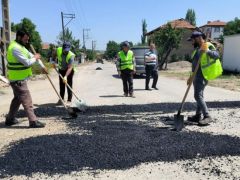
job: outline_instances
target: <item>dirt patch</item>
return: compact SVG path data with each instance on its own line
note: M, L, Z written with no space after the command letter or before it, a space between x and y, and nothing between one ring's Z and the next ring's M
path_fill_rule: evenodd
M170 63L168 65L168 70L179 70L179 69L188 71L191 70L191 66L192 66L190 62L186 61L178 61L180 62L176 62Z
M178 62L170 63L168 67L169 67L168 70L166 70L160 71L160 75L162 75L166 77L174 78L175 79L186 80L189 78L191 70L191 63L186 61L180 61L182 62ZM218 78L214 80L210 81L209 80L209 85L215 87L220 87L229 90L236 91L240 91L240 75L223 75Z

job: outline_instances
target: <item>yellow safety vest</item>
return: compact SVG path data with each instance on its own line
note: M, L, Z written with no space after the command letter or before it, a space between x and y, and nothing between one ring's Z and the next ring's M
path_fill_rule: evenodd
M63 52L62 47L58 47L57 50L57 55L59 68L62 69L62 50ZM72 57L74 58L75 56L75 54L70 51L69 51L66 58L66 60L67 64ZM76 71L75 65L73 65L73 70Z
M130 49L127 53L127 55L125 55L124 51L122 51L118 52L118 55L120 59L120 70L128 69L133 70L133 53Z
M7 52L7 60L8 62L7 67L8 71L7 72L7 76L10 81L16 81L23 80L31 76L32 76L32 71L31 67L27 67L22 64L13 54L13 49L15 48L19 49L23 56L29 59L31 58L29 52L26 48L15 41L12 41L9 46Z
M215 79L222 74L223 71L222 66L220 60L221 59L214 59L210 57L207 53L203 53L201 56L200 63L201 70L203 75L206 80L211 80ZM215 49L214 45L209 42L207 42L208 48L211 47L213 47ZM198 50L194 50L194 52L192 54L192 59L193 59L197 51Z

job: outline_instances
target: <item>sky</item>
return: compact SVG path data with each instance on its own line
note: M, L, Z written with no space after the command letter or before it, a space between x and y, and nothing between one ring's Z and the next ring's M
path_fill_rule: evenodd
M10 16L10 22L18 23L25 17L29 18L37 27L36 30L39 32L43 42L56 43L57 37L62 30L61 19L61 12L68 14L75 14L75 18L66 26L73 32L73 36L78 40L79 38L82 46L83 29L90 29L89 33L89 39L87 40L86 47L91 48L92 41L96 41L96 50L105 50L107 42L111 40L115 41L119 43L126 40L136 43L141 42L142 26L142 20L145 19L147 23L147 30L150 31L169 21L181 18L185 18L186 13L188 9L195 9L197 26L201 26L207 23L207 21L219 20L227 22L232 20L236 17L240 17L240 13L239 9L240 5L240 0L163 0L95 0L9 0ZM69 21L65 18L65 22Z

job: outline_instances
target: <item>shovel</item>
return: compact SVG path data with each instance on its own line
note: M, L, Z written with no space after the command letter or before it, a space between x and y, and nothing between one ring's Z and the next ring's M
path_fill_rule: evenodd
M7 84L11 84L10 83L8 79L1 75L0 76L0 80Z
M189 80L189 83L184 96L179 109L177 114L175 115L174 116L174 128L173 130L177 131L181 131L183 129L184 125L184 117L185 116L181 115L183 108L186 99L192 84L197 72L199 68L200 61L202 54L202 52L199 59L197 62L197 64L191 77Z
M77 113L71 108L66 106L66 105L61 97L53 83L48 74L46 74L47 77L53 88L55 92L59 98L62 104L70 116L74 118L77 118ZM33 46L31 44L30 47L33 53L36 54L36 52Z
M76 94L68 83L65 83L67 86L71 91L77 100L77 102L75 102L76 109L77 107L79 110L84 112L85 111L86 111L87 106L85 102L86 101L81 100ZM64 80L63 76L60 74L58 70L54 67L55 70L58 74L62 80Z

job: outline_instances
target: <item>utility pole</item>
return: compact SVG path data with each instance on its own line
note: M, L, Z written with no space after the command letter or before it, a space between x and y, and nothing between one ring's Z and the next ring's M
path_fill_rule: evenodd
M2 0L2 21L3 27L1 33L1 50L2 68L2 72L5 77L6 75L6 67L5 58L6 50L10 42L11 31L10 26L9 9L9 1L7 0Z
M96 47L96 41L93 41L92 39L92 51L93 53Z
M63 38L64 43L65 41L65 28L72 20L73 19L75 18L75 14L66 14L62 12L61 13L62 26ZM70 19L65 25L64 21L64 18L66 18Z
M90 31L90 29L83 29L83 49L86 50L86 40L89 39L88 31ZM85 32L86 32L86 33L85 34Z

